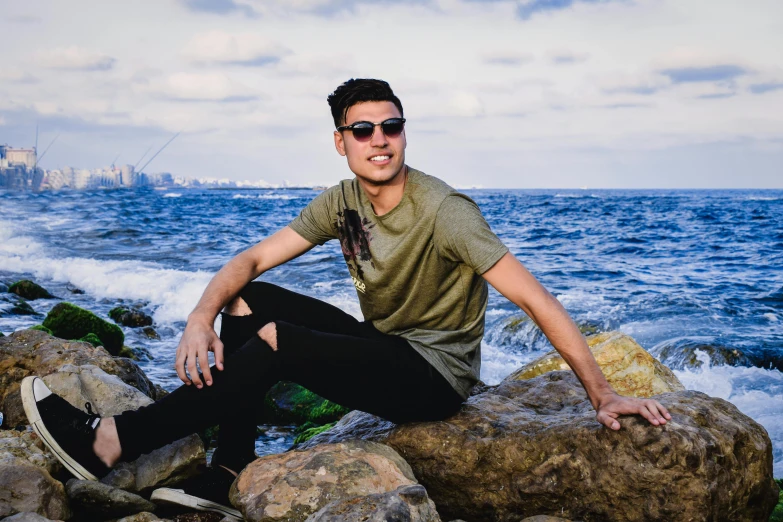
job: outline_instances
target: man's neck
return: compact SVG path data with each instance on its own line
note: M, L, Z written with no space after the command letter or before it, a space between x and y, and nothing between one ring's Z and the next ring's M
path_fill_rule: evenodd
M376 215L381 216L387 213L397 206L402 199L404 193L404 189L408 174L408 166L404 165L399 174L388 182L382 185L371 184L359 178L358 181L368 198Z

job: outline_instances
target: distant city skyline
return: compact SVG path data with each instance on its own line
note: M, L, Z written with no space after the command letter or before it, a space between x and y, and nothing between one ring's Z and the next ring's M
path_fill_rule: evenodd
M408 164L457 186L543 188L783 188L783 3L778 0L723 2L696 0L173 0L138 3L34 0L6 5L0 23L7 51L0 69L0 143L32 149L39 126L39 151L59 136L39 166L48 170L117 164L135 165L149 150L156 151L179 130L183 133L151 163L151 170L195 179L264 180L271 184L328 185L352 176L344 159L335 153L327 95L349 77L376 77L388 80L405 107Z

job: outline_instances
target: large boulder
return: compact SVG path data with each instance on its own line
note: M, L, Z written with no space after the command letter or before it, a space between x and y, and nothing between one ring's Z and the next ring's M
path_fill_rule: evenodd
M307 518L305 522L382 522L395 521L418 522L441 522L433 502L429 499L425 488L419 485L402 486L391 492L381 493L334 501Z
M587 337L587 343L607 380L619 395L638 397L649 397L662 393L685 390L684 387L670 369L654 358L630 337L619 332L608 332ZM528 379L556 370L570 370L571 368L556 351L552 351L533 361L508 376L505 381Z
M532 379L507 381L472 396L458 414L446 421L396 426L358 411L345 416L334 428L309 440L303 448L361 437L388 444L406 459L445 519L508 521L536 515L550 515L576 520L666 521L671 520L716 520L737 521L766 520L777 501L777 488L772 477L772 446L765 429L727 402L692 390L669 393L656 397L668 408L673 418L665 426L655 427L639 416L620 417L622 429L614 432L600 425L583 389L573 372L554 371Z
M248 465L240 474L231 489L230 496L232 504L242 511L246 520L255 522L290 521L301 521L333 501L371 494L393 491L399 487L415 484L416 480L407 463L388 446L362 441L350 441L333 445L323 445L304 451L294 451L282 454L265 456Z
M116 325L108 322L89 311L67 302L61 302L54 306L44 320L43 325L51 330L56 337L73 340L82 338L90 333L96 334L110 354L118 355L123 346L124 335L121 329Z
M51 298L55 298L55 296L51 294L44 288L30 280L21 280L9 286L8 292L13 293L25 299L32 300L43 298L47 299Z
M43 449L43 444L33 432L0 431L0 518L27 512L35 513L48 519L63 520L71 517L71 509L62 483L51 476L60 470L60 464L54 457Z
M20 330L9 336L0 338L0 409L4 414L4 425L13 426L28 424L22 408L19 387L23 378L29 375L45 376L55 372L65 365L81 366L86 365L94 365L109 374L118 376L126 383L144 392L150 391L152 384L132 361L117 361L102 347L97 347L85 342L72 342L51 336L42 331L32 330Z

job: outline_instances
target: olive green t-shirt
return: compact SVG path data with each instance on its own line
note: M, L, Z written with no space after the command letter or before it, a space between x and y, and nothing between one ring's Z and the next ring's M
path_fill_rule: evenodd
M475 203L440 180L410 168L402 199L395 208L381 216L375 214L370 202L356 179L344 180L315 197L289 226L309 242L320 245L331 239L339 239L357 293L364 318L381 332L402 337L446 378L465 399L480 376L480 343L484 333L484 320L488 295L487 282L480 276L493 266L508 250L490 229Z

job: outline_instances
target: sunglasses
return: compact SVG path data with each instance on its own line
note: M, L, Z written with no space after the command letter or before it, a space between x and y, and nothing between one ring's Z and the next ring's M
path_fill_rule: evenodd
M384 135L390 138L396 138L404 131L405 118L391 118L379 123L374 123L366 121L360 121L349 125L337 127L338 131L350 130L356 140L362 142L370 140L374 134L375 127L380 126Z

